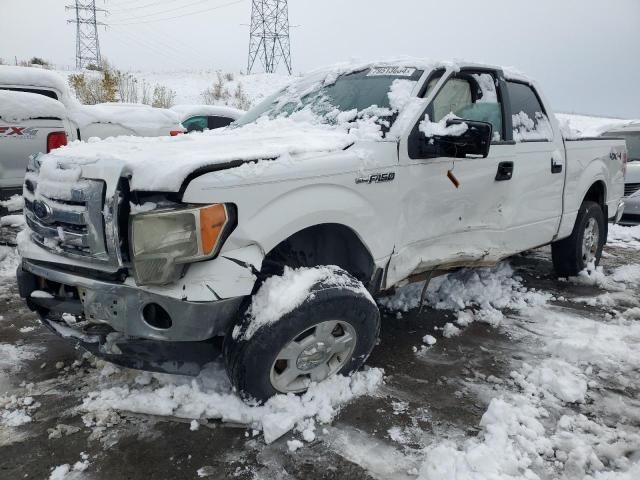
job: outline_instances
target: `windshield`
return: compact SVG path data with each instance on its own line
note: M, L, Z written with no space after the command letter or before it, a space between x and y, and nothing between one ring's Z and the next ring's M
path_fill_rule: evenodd
M340 123L366 117L378 117L383 125L389 128L402 105L400 97L405 94L407 99L424 71L408 67L373 67L361 71L342 75L337 77L330 75L321 80L316 78L304 79L271 96L235 123L240 126L251 123L262 117L274 118L282 116L289 116L295 118L297 113L311 113L323 123ZM308 119L307 115L299 115L303 119Z

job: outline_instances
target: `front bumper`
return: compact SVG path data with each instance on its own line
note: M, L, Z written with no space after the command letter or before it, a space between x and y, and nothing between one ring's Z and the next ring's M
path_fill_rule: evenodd
M198 342L224 335L237 314L244 297L239 297L207 302L194 302L157 294L130 285L94 279L60 270L48 265L24 259L17 273L20 295L28 301L30 306L46 315L68 313L82 316L90 324L105 326L124 336L157 341L174 342ZM46 298L30 295L36 290L48 291L53 297Z

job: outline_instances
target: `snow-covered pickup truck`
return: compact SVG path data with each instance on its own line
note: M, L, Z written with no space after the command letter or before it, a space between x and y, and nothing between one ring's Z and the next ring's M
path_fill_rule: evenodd
M15 194L21 194L24 182L25 171L30 157L39 153L48 153L55 149L65 145L70 141L75 140L75 133L66 115L66 111L63 105L55 100L31 93L0 91L0 199L6 199Z
M623 139L564 141L556 120L535 84L521 75L500 68L474 64L430 63L415 60L369 65L349 65L311 74L265 100L230 128L171 138L124 138L71 146L39 158L25 181L25 215L29 227L18 239L23 262L17 273L21 295L51 328L110 361L138 368L195 374L200 364L211 361L220 345L232 383L248 396L263 400L278 392L300 392L334 374L347 374L362 366L376 343L381 319L374 297L408 282L428 279L442 272L463 267L488 266L517 253L551 243L555 268L561 276L573 275L599 260L607 234L607 220L616 221L621 215L626 151Z
M168 136L185 132L176 113L168 109L154 108L147 105L131 104L112 104L82 105L74 96L64 78L58 74L48 70L29 67L7 66L0 66L0 91L17 91L38 94L61 102L65 107L78 139L87 140L94 137L104 139L109 137L129 135L138 136Z

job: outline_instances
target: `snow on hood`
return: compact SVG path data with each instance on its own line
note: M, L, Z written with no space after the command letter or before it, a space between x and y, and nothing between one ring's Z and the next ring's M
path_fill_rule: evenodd
M236 129L214 130L175 137L121 137L85 143L76 142L42 157L42 170L57 170L58 166L65 170L76 170L91 167L91 171L120 169L122 175L131 175L131 186L133 190L148 191L178 191L187 176L198 169L234 161L254 161L279 158L284 156L318 152L329 152L344 149L355 141L356 135L338 126L319 125L282 118L274 120L264 120Z
M6 121L17 122L29 119L52 117L62 119L66 118L66 111L64 105L60 102L38 94L13 91L4 91L0 90L0 118Z

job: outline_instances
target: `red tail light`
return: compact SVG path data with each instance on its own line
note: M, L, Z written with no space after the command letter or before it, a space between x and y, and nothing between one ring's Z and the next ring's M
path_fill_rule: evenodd
M181 135L185 132L181 131L170 131L170 136L176 136Z
M53 132L48 135L47 140L47 153L51 152L51 151L61 147L67 145L67 137L65 132Z

